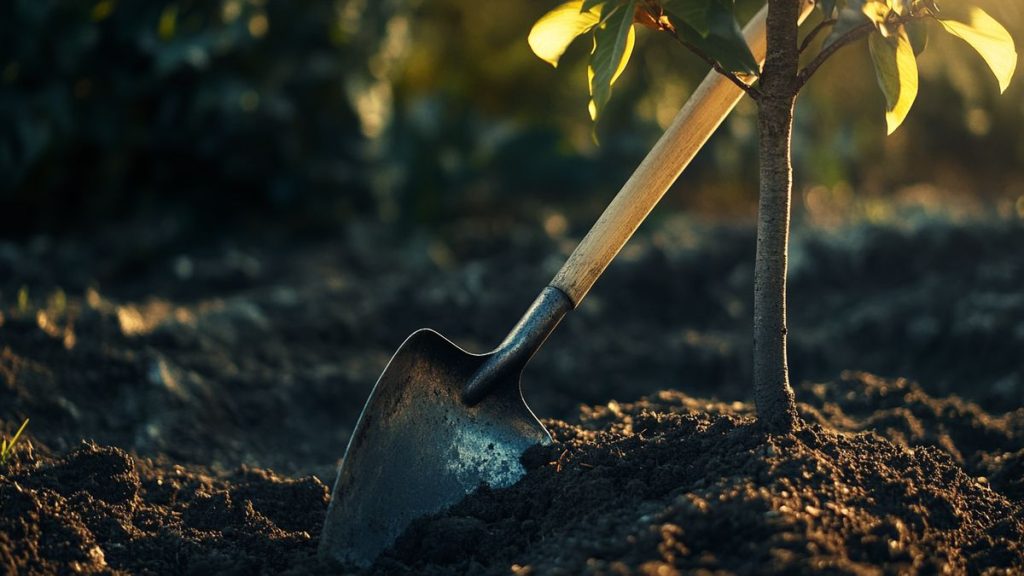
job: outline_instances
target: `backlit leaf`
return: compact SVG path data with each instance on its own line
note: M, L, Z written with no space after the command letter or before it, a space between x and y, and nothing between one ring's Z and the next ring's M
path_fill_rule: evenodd
M886 103L886 117L888 134L892 134L902 123L911 109L918 92L918 72L913 48L904 28L900 27L894 37L886 38L879 33L872 33L869 37L869 47L879 85L885 95Z
M556 67L559 60L569 45L576 37L589 31L597 25L600 19L599 10L591 9L581 12L583 4L582 0L577 0L562 4L541 17L533 26L528 37L529 44L534 53L543 60Z
M635 32L633 26L633 18L636 0L631 0L620 6L614 7L594 33L594 45L588 70L588 75L591 99L589 108L592 119L596 121L605 106L610 99L613 85L627 65L635 43Z
M878 26L884 24L888 15L892 10L887 2L883 0L866 0L861 3L861 10L869 20L873 22Z
M874 23L876 27L883 36L887 38L895 36L899 27L889 23L889 15L895 11L898 15L903 8L902 0L863 0L861 10L870 21Z
M603 4L608 0L584 0L579 11L584 12Z
M718 0L662 0L661 5L665 11L677 17L678 21L686 23L703 37L709 35L708 15L710 4Z
M941 13L939 21L945 30L961 38L973 47L986 62L996 77L1000 87L1000 92L1004 92L1009 85L1017 64L1017 55L1013 39L1002 25L981 9L972 6L966 8L966 14L961 17L948 17L946 12Z

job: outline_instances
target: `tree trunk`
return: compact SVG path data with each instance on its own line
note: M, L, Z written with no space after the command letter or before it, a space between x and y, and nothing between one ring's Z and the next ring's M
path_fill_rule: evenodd
M767 58L761 78L762 96L759 100L758 116L760 169L760 194L755 272L754 323L754 394L759 420L769 430L782 433L792 431L798 420L793 391L789 383L786 344L786 281L792 181L791 146L793 116L796 94L796 78L799 55L797 47L797 23L801 0L770 0L767 27Z

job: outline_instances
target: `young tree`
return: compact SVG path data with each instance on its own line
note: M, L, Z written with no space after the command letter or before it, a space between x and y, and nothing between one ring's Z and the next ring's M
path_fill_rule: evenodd
M1001 92L1005 90L1016 68L1017 56L1012 38L1000 24L980 8L960 0L950 0L939 6L936 0L767 0L767 54L763 68L758 65L743 37L733 13L733 0L577 0L563 3L536 22L528 38L535 54L555 66L573 38L590 34L593 44L588 71L590 116L596 123L610 98L613 85L628 63L633 49L636 23L665 33L698 55L748 94L757 103L760 175L754 302L754 394L759 420L770 430L782 433L793 429L798 420L793 391L789 383L786 348L786 279L792 181L791 143L794 108L798 94L812 76L838 50L865 38L879 85L885 97L888 134L896 130L906 117L918 93L917 57L926 47L929 30L940 30L958 36L977 51L995 75ZM799 20L811 1L821 13L820 21L800 39ZM817 36L829 32L812 57L807 53Z

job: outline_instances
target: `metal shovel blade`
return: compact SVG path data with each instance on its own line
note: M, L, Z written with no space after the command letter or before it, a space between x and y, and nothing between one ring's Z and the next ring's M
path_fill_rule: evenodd
M345 566L366 567L403 532L414 519L444 510L484 484L494 488L509 487L526 473L519 459L528 446L551 443L550 436L525 403L519 390L519 371L504 377L516 379L496 387L495 392L473 406L467 406L460 397L464 386L492 354L477 355L466 352L436 332L425 328L410 335L391 359L369 397L351 437L337 479L321 538L320 557Z

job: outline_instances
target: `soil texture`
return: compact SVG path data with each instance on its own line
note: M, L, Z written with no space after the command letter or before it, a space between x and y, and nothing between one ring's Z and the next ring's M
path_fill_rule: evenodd
M1020 573L1024 560L1024 292L1024 225L1019 221L961 223L932 219L852 226L840 232L797 229L792 254L790 361L805 426L791 436L767 436L756 426L748 399L752 229L672 219L656 223L628 246L585 302L552 337L524 374L524 394L556 438L555 445L526 453L527 477L507 491L480 490L444 514L417 522L370 571L377 574L778 573ZM114 231L86 240L0 243L0 433L9 438L25 417L32 421L0 474L0 570L14 574L88 573L175 574L327 573L314 554L336 466L370 388L398 344L416 328L431 326L473 352L498 343L576 243L572 230L544 235L523 224L497 229L468 225L398 241L374 226L353 225L330 242L232 241L194 246L161 226Z

